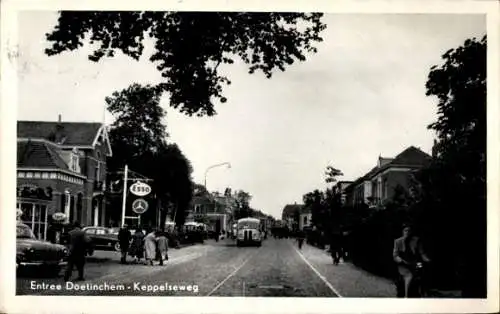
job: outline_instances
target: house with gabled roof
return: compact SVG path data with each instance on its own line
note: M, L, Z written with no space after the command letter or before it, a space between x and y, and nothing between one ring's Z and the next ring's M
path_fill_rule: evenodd
M303 209L304 205L295 203L293 204L286 204L282 211L282 220L286 222L286 224L290 230L294 230L298 228L299 226L300 215Z
M62 217L65 222L79 221L82 225L106 225L107 219L105 193L106 165L106 158L112 155L111 147L106 126L102 123L88 122L62 122L60 115L58 121L17 121L17 207L21 216L20 220L29 224L40 238L46 238L47 228L54 219L54 213L58 217ZM35 197L33 191L43 191L46 196L43 204Z
M392 198L397 187L408 190L411 178L415 172L423 168L429 164L432 159L430 155L412 145L393 158L378 157L377 165L364 175L356 180L345 189L346 195L346 206L353 206L364 203L373 206L380 204L387 200Z

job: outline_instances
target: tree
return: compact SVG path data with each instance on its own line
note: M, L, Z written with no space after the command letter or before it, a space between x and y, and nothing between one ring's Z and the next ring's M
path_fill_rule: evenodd
M249 204L252 197L248 192L241 190L235 191L234 196L234 197L236 205L235 215L235 219L239 219L247 217L251 217L253 215L253 211Z
M153 180L151 184L153 189L162 208L160 220L160 225L164 225L168 208L173 207L171 213L177 224L182 226L193 192L193 184L191 178L192 168L189 161L175 144L169 144L165 141L167 136L166 128L162 123L165 114L159 104L160 96L159 90L150 86L143 87L136 84L129 87L106 98L108 110L117 117L110 130L110 138L114 154L108 162L108 170L112 172L121 170L125 164L138 173Z
M149 165L150 167L147 171L154 180L155 185L165 201L174 205L174 211L171 212L171 218L175 220L177 226L183 225L189 208L193 193L194 186L191 175L193 170L189 161L176 144L167 144L159 147L158 152L154 153L154 158ZM160 221L160 225L164 225L167 212L163 210Z
M303 197L304 206L311 211L311 220L312 224L316 226L318 229L323 230L325 229L325 225L328 221L328 212L324 205L325 196L323 192L316 189L316 190L305 194Z
M331 166L327 166L325 173L326 178L325 179L326 183L333 183L337 182L337 177L342 176L343 176L343 174L340 170L335 168Z
M321 21L322 13L282 13L276 12L254 13L220 12L151 12L81 11L61 11L54 30L45 36L52 46L44 51L49 56L79 49L87 43L99 45L89 56L90 60L97 62L103 57L114 57L118 51L136 60L143 56L145 36L154 38L154 52L149 58L166 80L157 86L161 90L169 93L171 106L188 115L211 116L215 114L213 100L228 101L222 94L223 86L232 83L227 77L220 74L219 69L220 64L232 64L237 57L249 66L249 72L262 71L269 79L276 68L282 71L297 60L304 61L308 53L314 53L318 50L312 44L323 41L319 35L326 27Z
M109 162L110 168L122 168L126 162L157 151L158 147L165 144L165 140L167 136L166 128L161 121L165 118L165 113L159 104L160 100L160 91L149 85L145 87L134 84L129 87L119 92L114 92L111 97L106 97L107 109L116 118L112 125L109 133L111 141L113 145L113 155Z
M444 64L432 67L426 84L427 95L437 97L438 119L428 127L436 132L438 140L435 146L435 161L422 175L424 188L423 201L429 206L422 213L435 224L426 230L432 234L436 253L441 253L448 262L456 260L463 265L452 265L460 268L463 275L463 297L486 297L486 58L487 40L485 35L481 40L469 39L460 47L447 51L443 56Z

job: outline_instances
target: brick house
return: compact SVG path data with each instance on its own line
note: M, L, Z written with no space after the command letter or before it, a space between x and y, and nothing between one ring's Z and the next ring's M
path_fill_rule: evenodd
M411 146L399 154L394 158L387 158L379 157L377 165L366 174L356 180L346 188L346 205L351 206L362 203L374 206L381 204L385 201L393 197L396 187L401 187L406 190L408 190L411 178L414 172L428 165L432 157L419 149L415 147Z
M17 208L21 210L23 222L30 223L33 228L37 230L40 238L46 238L46 228L51 219L53 214L59 212L64 213L66 222L77 220L84 225L104 225L107 218L105 206L105 196L106 158L112 155L110 143L105 125L101 123L73 122L62 122L59 115L59 121L55 122L39 121L18 121L17 128ZM47 196L44 201L28 196L27 190L44 190Z

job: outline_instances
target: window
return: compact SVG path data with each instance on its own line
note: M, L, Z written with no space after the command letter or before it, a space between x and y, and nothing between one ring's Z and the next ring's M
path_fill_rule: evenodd
M86 229L85 232L89 234L96 234L96 229L94 228L88 228L90 229Z
M35 236L39 239L44 240L46 239L47 229L47 207L45 204L27 203L21 203L20 206L22 213L20 218L21 222L28 226L32 231Z
M201 205L197 204L194 206L194 212L197 213L201 213Z
M76 148L73 148L73 149L71 153L71 162L70 169L75 172L80 172L79 161L79 157L78 152Z
M108 234L107 233L105 229L104 229L95 229L95 234L100 235Z
M303 219L303 224L306 225L307 225L307 216L304 216Z
M100 163L98 160L96 165L95 172L95 181L100 181Z

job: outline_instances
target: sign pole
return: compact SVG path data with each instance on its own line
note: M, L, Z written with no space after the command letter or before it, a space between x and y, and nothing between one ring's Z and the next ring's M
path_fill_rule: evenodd
M126 204L127 189L128 173L128 165L125 165L124 174L123 192L122 201L122 216L121 227L123 227L125 223Z

